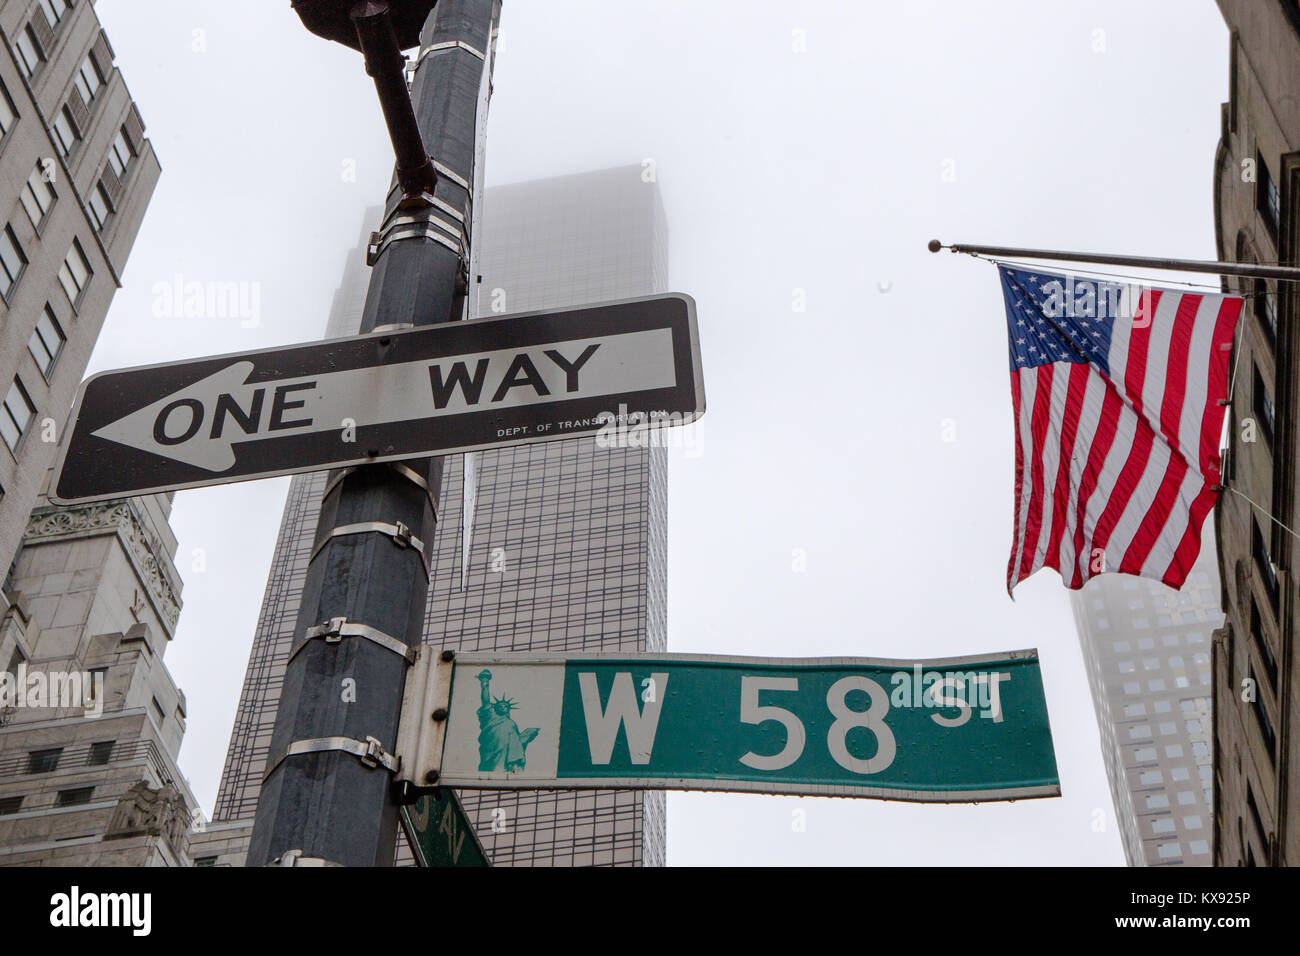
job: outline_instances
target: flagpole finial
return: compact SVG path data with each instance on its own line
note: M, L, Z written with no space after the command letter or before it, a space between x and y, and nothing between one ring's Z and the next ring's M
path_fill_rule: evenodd
M933 253L938 253L943 247L942 243L937 239L932 239L928 244L929 251Z

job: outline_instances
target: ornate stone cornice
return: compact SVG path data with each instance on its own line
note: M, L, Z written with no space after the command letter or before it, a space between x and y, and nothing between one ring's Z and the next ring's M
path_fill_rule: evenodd
M173 635L180 611L179 582L162 542L146 528L132 500L115 500L70 507L44 507L33 510L23 537L24 543L90 536L95 534L114 533L118 536L158 615L166 627L169 639Z

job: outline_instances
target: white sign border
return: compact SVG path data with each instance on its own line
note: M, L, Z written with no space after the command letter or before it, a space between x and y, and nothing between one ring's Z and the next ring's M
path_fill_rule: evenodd
M549 434L500 440L489 443L444 449L428 453L409 453L359 457L326 464L314 464L292 468L282 468L230 477L216 476L183 483L172 483L98 495L65 499L56 495L87 387L101 377L173 367L198 362L234 361L299 348L309 348L349 341L354 342L427 333L434 325L409 330L368 333L335 339L325 339L289 344L251 351L227 353L102 371L89 376L80 385L71 411L67 418L54 468L50 471L46 497L54 505L69 507L103 501L307 473L322 472L363 465L418 460L521 445L595 437L597 431L589 430L560 435ZM677 299L686 305L696 408L671 424L688 425L703 417L705 402L695 299L686 293L660 294L605 301L559 309L543 309L501 316L473 318L443 325L487 324L539 316L558 315L643 302Z
M602 789L665 790L753 793L877 799L904 802L959 804L1057 797L1061 796L1061 784L981 790L933 790L901 788L695 778L637 777L552 778L543 782L531 781L524 785L506 786L499 773L492 777L441 775L438 785L471 790L559 790ZM956 669L982 664L1040 662L1037 648L945 658L923 659L867 658L857 657L781 658L724 655L610 651L586 653L546 654L508 654L493 652L456 652L455 664L469 667L539 664L562 665L572 661L615 662L713 663L786 667L844 667ZM1050 736L1050 717L1046 725Z

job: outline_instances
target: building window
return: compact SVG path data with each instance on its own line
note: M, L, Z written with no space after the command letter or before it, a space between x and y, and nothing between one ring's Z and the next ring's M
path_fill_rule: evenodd
M1257 604L1251 596L1250 603L1250 628L1251 634L1258 648L1271 687L1276 692L1278 675L1276 658L1273 653L1270 642L1265 634L1261 615Z
M1270 344L1276 342L1277 332L1277 294L1276 283L1266 280L1256 280L1254 291L1254 311L1265 330Z
M42 167L39 163L29 176L21 194L21 201L34 227L38 230L55 201L57 197L52 185L47 179Z
M1255 367L1252 395L1254 413L1261 427L1266 443L1272 447L1275 425L1275 414L1273 402L1258 367Z
M62 155L65 159L69 157L80 138L80 134L69 108L65 104L57 115L53 127L56 139Z
M1256 207L1275 242L1278 236L1280 218L1280 196L1278 186L1262 156L1257 155Z
M68 9L68 3L64 0L40 0L40 6L48 21L51 29L55 29Z
M166 715L164 710L156 697L151 699L155 718L160 728L166 719Z
M7 672L16 676L19 665L25 662L27 659L21 647L15 644L7 669Z
M1274 759L1276 736L1274 724L1268 713L1267 708L1258 690L1250 703L1260 729L1271 761ZM1252 681L1257 681L1252 667L1249 672Z
M119 130L112 143L108 158L110 166L119 177L123 176L134 155L123 128Z
M6 88L0 83L0 138L8 133L17 119L16 110Z
M27 259L14 234L11 227L7 226L0 235L0 281L0 295L7 299L11 293L27 263Z
M102 80L94 63L88 55L74 77L74 84L81 95L84 103L90 105L102 85Z
M89 756L87 761L89 765L104 765L110 762L115 742L111 740L93 743L90 748Z
M72 305L76 306L90 279L92 271L79 241L75 239L58 274L59 280Z
M94 787L82 787L58 791L55 804L56 807L64 807L88 804L93 793Z
M12 452L16 449L18 443L35 413L35 408L20 381L16 377L0 409L0 434Z
M196 857L193 861L193 867L215 867L218 859L218 855L208 855L210 856Z
M105 688L107 683L108 668L104 667L92 668L89 672L90 680L85 690L85 696L88 702L94 702L98 696L99 690Z
M1259 527L1257 521L1252 521L1252 552L1257 569L1264 583L1273 609L1275 613L1278 605L1279 595L1279 584L1269 550L1264 536Z
M28 766L27 773L36 774L52 772L57 769L62 752L62 748L49 748L30 752L28 758Z
M109 218L113 212L114 208L104 184L101 180L96 185L91 194L88 206L93 224L96 232L102 232Z
M20 31L15 45L19 66L25 78L30 80L44 61L44 54L32 28L30 24Z
M20 810L24 797L20 795L0 798L0 816L9 815L16 813Z
M1267 850L1269 843L1266 830L1261 817L1251 784L1247 780L1246 787L1246 802L1254 828L1256 838L1261 846Z
M1295 30L1300 31L1300 4L1295 0L1282 0L1281 6L1288 19Z
M65 341L65 337L48 303L36 325L28 344L28 348L42 373L48 379L53 366Z

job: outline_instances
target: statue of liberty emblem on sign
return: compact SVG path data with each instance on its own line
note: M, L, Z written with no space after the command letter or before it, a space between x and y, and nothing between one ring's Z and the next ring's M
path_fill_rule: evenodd
M489 689L492 674L486 668L477 675L481 689L481 704L477 711L480 729L478 740L479 748L479 771L519 771L524 769L526 760L525 752L527 747L540 733L539 728L529 728L521 732L510 712L519 706L515 701L504 696L492 699Z

